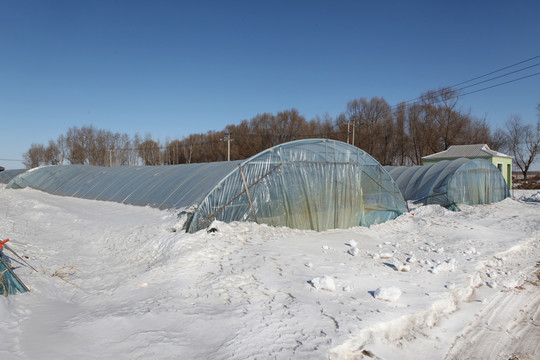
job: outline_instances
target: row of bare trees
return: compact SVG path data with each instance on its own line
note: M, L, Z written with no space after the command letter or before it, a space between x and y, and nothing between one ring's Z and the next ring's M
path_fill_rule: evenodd
M60 135L56 141L50 140L47 146L40 144L32 144L29 150L24 155L24 163L27 168L32 168L42 165L77 164L107 166L112 165L112 154L114 154L114 164L119 165L136 165L139 161L138 155L129 149L142 142L137 135L133 140L127 134L113 133L109 131L97 129L92 126L84 126L80 128L76 127L69 128L65 135Z
M457 93L448 87L439 90L426 92L413 104L402 103L391 107L384 98L360 98L349 101L344 112L335 118L327 114L308 120L295 109L285 110L275 114L263 113L237 124L228 125L222 130L190 135L183 139L166 140L164 144L147 134L144 139L97 129L91 126L73 127L55 141L50 140L48 146L34 143L25 155L25 165L29 168L45 164L84 164L105 166L178 164L220 161L231 159L244 159L273 146L293 140L308 138L325 138L346 141L364 150L384 165L406 165L421 164L421 157L447 149L450 145L486 143L493 149L509 151L520 147L512 143L509 128L492 132L484 119L476 119L459 107ZM530 143L534 136L532 132L528 138L515 140L520 144L524 141ZM228 151L227 135L232 139L229 155Z

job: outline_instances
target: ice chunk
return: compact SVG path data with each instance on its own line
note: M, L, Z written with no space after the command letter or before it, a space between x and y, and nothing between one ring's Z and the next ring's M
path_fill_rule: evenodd
M373 296L377 299L386 301L393 302L397 301L400 297L402 293L400 289L399 288L395 286L390 286L392 287L383 287L376 289Z
M314 287L319 290L324 290L333 291L336 289L334 281L331 276L323 275L325 276L315 278L311 280L311 285Z
M392 263L396 269L398 271L402 272L406 272L410 271L410 265L402 263L401 261L395 258L392 258Z
M431 271L433 274L437 274L442 271L446 271L451 272L455 271L456 265L456 260L454 259L449 259L444 262L437 265L432 268Z

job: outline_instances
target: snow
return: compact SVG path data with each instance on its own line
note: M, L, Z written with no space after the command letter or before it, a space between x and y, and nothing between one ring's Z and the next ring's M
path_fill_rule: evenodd
M399 288L395 286L390 286L392 287L383 288L379 288L375 291L373 296L376 299L393 302L397 301L400 297L402 293L400 289Z
M336 288L334 280L330 276L324 275L325 276L315 278L311 280L311 284L317 289L322 290L334 291Z
M540 289L540 204L537 191L516 191L514 198L490 205L464 206L456 213L434 205L416 207L395 220L374 226L322 232L304 231L247 223L213 223L216 232L182 233L183 218L174 212L105 202L55 196L29 189L9 190L0 187L0 238L10 238L10 246L39 271L34 272L6 251L21 278L32 291L0 299L0 359L165 359L188 358L220 359L273 358L318 359L417 359L420 353L426 359L540 357Z

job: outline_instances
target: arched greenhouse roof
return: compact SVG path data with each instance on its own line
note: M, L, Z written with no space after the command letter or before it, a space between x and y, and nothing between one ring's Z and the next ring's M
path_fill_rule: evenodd
M491 203L501 201L509 195L506 183L500 171L490 162L483 159L469 159L462 158L454 160L447 160L421 166L401 166L395 167L389 166L385 167L398 186L405 200L425 204L437 204L455 210L459 209L458 204L466 204L470 205Z
M168 166L104 167L76 165L46 166L24 172L11 180L7 188L31 187L53 194L119 202L136 205L148 205L162 209L193 209L187 230L192 232L208 227L215 219L226 222L237 221L253 221L274 226L287 226L291 228L321 230L374 224L395 218L407 210L405 202L393 180L377 161L360 149L338 141L322 139L310 139L281 144L258 154L247 160L239 161Z
M136 166L106 167L82 165L71 165L45 166L33 169L21 174L10 181L6 188L19 188L30 187L57 195L118 202L125 204L156 207L161 209L186 208L194 204L213 188L215 184L235 168L240 161L232 162L199 163L170 166Z
M0 183L6 184L10 181L16 176L28 170L24 169L16 169L14 170L6 170L0 171Z

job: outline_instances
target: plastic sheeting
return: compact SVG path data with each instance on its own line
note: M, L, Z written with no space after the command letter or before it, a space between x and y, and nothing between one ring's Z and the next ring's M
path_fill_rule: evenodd
M463 158L454 160L446 160L431 164L420 166L385 167L397 184L406 200L424 204L438 204L453 210L459 210L458 204L466 204L470 205L491 203L501 201L509 195L505 180L499 170L491 162L481 159L468 159Z
M6 296L16 294L17 292L24 293L28 291L26 287L15 274L9 261L6 256L4 260L3 250L0 247L0 295Z
M239 162L218 162L214 163L188 164L172 166L109 167L77 165L46 166L30 170L14 178L7 184L6 188L16 188L31 187L56 195L71 196L89 199L112 201L133 205L148 206L164 209L189 207L199 201L225 176L234 169Z
M16 169L14 170L8 170L0 171L0 183L6 184L10 182L13 178L22 173L28 170L24 169Z
M394 218L407 211L407 207L397 187L391 178L376 160L360 149L338 141L317 139L313 140L301 140L279 145L256 155L242 164L224 179L203 199L193 217L189 230L194 231L207 226L215 219L227 222L233 220L254 221L275 226L284 226L300 229L311 229L320 231L335 228L346 228L360 225L367 226Z
M393 180L377 161L360 149L338 141L318 139L296 141L274 147L243 161L149 167L103 167L76 165L48 166L30 170L12 179L6 188L33 187L53 194L91 199L115 201L135 205L148 205L162 209L192 209L192 215L188 223L188 231L193 232L208 227L215 219L226 222L239 221L253 221L270 225L321 231L334 228L345 228L362 225L367 226L394 218L407 211L406 204Z

